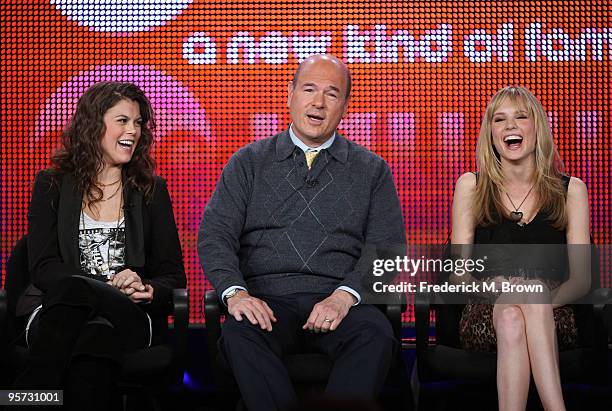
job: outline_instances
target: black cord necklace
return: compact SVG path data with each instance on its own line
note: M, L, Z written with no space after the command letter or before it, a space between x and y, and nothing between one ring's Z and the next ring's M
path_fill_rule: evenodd
M521 226L525 225L525 223L521 222L521 221L523 217L523 212L519 211L519 210L529 196L533 189L535 184L531 186L531 187L521 202L517 207L512 200L507 191L505 191L505 193L511 204L514 209L515 210L510 212L510 219L514 222Z

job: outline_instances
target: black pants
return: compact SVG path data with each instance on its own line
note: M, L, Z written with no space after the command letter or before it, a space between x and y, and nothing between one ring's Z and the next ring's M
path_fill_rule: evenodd
M316 333L301 330L314 305L328 296L319 294L295 294L281 297L257 296L268 304L273 311L277 320L270 332L250 323L246 318L239 322L229 315L223 327L219 345L234 374L244 401L249 411L263 410L270 411L287 409L296 402L296 395L282 359L285 354L306 350L314 350L328 355L334 363L327 383L326 394L338 398L374 400L381 389L390 366L397 345L390 324L384 315L375 306L361 305L353 307L334 332Z
M72 409L108 410L112 408L114 383L121 366L121 361L124 353L147 347L150 337L149 321L145 312L118 290L102 282L85 277L73 276L61 280L44 296L43 307L30 326L29 337L30 363L27 369L15 382L16 388L44 388L65 389L65 403Z

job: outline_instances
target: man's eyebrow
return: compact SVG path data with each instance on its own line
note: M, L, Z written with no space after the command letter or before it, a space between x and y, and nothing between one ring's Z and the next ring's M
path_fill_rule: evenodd
M310 83L305 83L301 86L302 88L309 87L317 88L317 85L314 83L308 82ZM338 87L331 85L327 87L326 90L332 90L338 92L340 92L340 90Z

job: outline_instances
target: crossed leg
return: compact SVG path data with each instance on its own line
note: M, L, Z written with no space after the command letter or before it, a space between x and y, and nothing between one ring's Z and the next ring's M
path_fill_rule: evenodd
M493 322L497 339L497 382L499 402L499 409L503 411L516 410L524 410L526 406L531 371L543 406L545 410L565 410L561 387L555 326L552 305L548 304L496 304L493 310Z

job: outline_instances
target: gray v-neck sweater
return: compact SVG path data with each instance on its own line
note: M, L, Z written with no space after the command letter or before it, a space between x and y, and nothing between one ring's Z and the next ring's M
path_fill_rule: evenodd
M334 144L317 155L310 171L307 167L303 151L294 145L287 130L275 136L249 144L238 151L230 158L206 207L198 234L198 251L203 270L220 297L229 286L243 286L253 294L280 295L305 292L330 293L339 286L347 286L361 294L362 284L360 270L356 269L364 244L405 244L405 231L398 196L389 167L381 157L337 134Z

